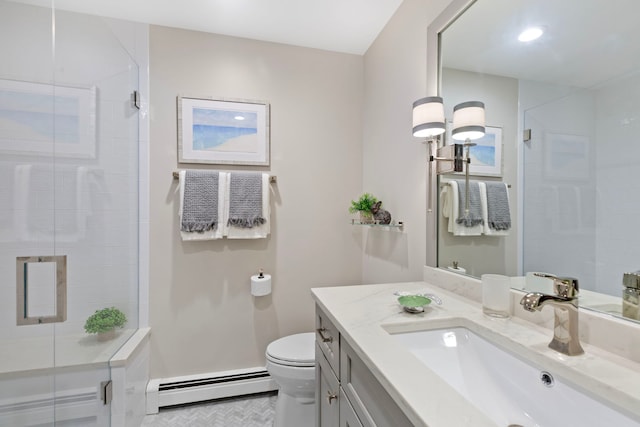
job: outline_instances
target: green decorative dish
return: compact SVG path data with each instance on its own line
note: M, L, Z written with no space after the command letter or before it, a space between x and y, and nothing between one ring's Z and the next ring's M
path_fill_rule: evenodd
M407 312L415 313L424 311L424 307L431 303L431 299L421 295L404 295L397 298L398 302Z

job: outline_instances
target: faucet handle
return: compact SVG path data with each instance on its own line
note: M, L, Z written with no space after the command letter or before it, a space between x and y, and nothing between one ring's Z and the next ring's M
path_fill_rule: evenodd
M554 280L554 289L557 295L562 297L569 298L577 298L579 291L578 279L571 277L559 277Z
M553 285L555 294L561 297L566 298L577 298L579 291L579 286L577 278L569 277L558 277L554 275L546 273L534 273L534 275L541 277L548 278L553 280Z
M627 288L629 288L640 289L640 271L636 271L634 272L630 272L624 273L623 278L623 286Z

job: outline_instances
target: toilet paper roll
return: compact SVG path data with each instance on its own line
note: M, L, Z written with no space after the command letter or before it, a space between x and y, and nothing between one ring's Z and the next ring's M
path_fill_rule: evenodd
M255 296L263 296L267 295L271 293L271 276L268 274L264 274L261 278L260 275L255 275L251 276L251 294Z

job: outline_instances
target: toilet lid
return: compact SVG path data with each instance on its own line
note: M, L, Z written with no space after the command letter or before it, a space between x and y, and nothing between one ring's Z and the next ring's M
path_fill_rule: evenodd
M315 348L314 344L315 338L315 333L302 333L284 337L274 341L267 346L266 353L267 357L269 357L284 364L291 363L289 364L302 365L313 364L315 360Z

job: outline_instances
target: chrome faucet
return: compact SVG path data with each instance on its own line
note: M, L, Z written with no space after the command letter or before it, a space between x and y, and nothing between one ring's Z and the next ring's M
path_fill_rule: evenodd
M549 304L554 307L554 336L548 347L569 356L579 355L584 353L579 341L578 322L578 296L579 288L577 279L569 277L558 277L544 273L534 273L536 276L548 278L553 280L553 287L555 295L550 295L537 292L528 293L521 299L520 303L525 310L532 312L541 310L545 305Z

